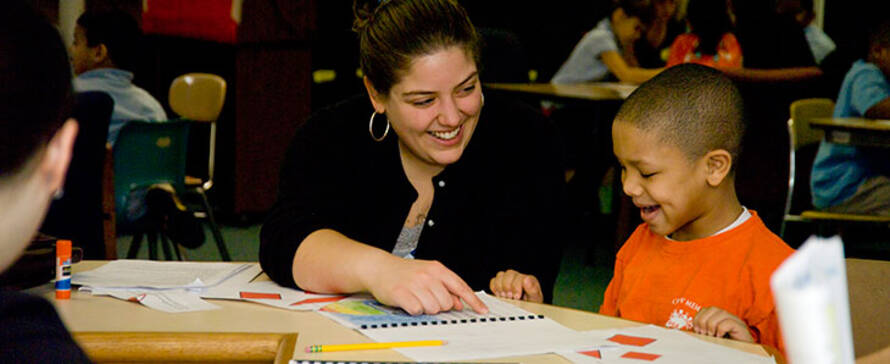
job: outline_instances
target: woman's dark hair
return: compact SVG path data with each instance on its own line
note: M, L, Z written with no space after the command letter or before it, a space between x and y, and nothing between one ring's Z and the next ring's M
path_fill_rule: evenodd
M100 44L104 44L108 51L108 55L117 68L133 71L138 58L142 33L136 20L127 13L121 10L111 10L98 12L86 12L77 19L77 24L84 29L86 42L89 47L94 47Z
M613 11L618 8L622 9L627 16L632 17L637 17L644 26L651 25L655 17L655 10L651 0L614 0Z
M70 112L72 92L72 76L67 52L58 32L48 21L23 2L17 0L4 3L0 16L0 89L0 180L19 172L34 153L54 135Z
M355 20L352 29L359 34L360 67L363 73L369 79L375 90L383 95L387 95L393 86L400 81L401 73L406 71L415 57L426 55L451 46L461 47L479 66L480 48L479 37L464 8L453 0L355 0L354 5Z
M729 18L728 9L725 0L689 0L687 11L687 19L693 34L699 38L698 50L703 54L713 55L717 53L718 46L724 34L731 30L731 22Z

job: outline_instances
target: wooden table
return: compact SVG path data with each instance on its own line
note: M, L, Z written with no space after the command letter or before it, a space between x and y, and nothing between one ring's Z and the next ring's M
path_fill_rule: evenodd
M616 100L624 100L637 86L615 83L596 82L596 83L559 84L541 83L487 83L485 86L492 89L555 97L556 98L589 100L593 101Z
M48 284L31 290L53 302L63 321L79 342L86 335L91 335L92 345L104 344L111 347L119 346L124 333L156 332L155 339L162 339L166 335L174 335L186 333L204 333L255 334L253 338L235 338L229 348L224 340L212 335L204 335L222 353L237 353L245 349L240 346L245 342L262 341L263 335L297 333L294 358L322 360L411 361L394 350L380 350L307 354L301 349L312 344L341 344L366 342L370 340L358 332L340 325L314 312L299 312L285 310L248 302L217 300L211 301L223 309L186 313L171 314L149 309L136 303L105 297L96 297L80 292L73 292L70 300L54 300L52 287ZM549 317L572 329L587 330L635 326L639 323L577 310L549 305L511 301L526 310ZM768 354L763 346L690 334L698 338L741 350L762 355ZM568 363L565 359L554 354L538 355L491 360L501 362L546 363ZM86 261L73 266L74 272L90 270L105 263L98 261ZM168 340L168 345L176 346L176 338ZM189 340L200 340L201 335L192 335ZM182 340L184 349L188 350L186 340ZM263 275L259 279L268 279Z
M811 128L821 129L825 131L825 140L833 143L860 146L890 148L890 120L884 120L861 118L815 118L810 121Z

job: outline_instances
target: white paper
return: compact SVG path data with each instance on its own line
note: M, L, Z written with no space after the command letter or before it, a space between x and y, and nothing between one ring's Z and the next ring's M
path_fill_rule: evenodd
M853 364L854 360L845 263L843 255L843 245L839 237L828 239L811 237L790 257L776 270L771 278L771 285L788 358L791 363L824 363Z
M219 309L220 307L203 300L195 293L182 290L173 290L142 292L134 292L123 290L108 290L102 292L113 297L133 302L137 302L147 307L169 313L176 313L189 312Z
M164 289L189 287L194 288L201 288L214 286L244 270L249 268L257 263L217 263L195 262L163 262L139 260L114 260L96 269L85 272L75 273L72 277L72 284L99 287Z
M425 340L445 340L448 344L439 346L394 349L417 361L450 361L538 354L572 349L590 345L588 338L548 318L538 316L490 296L480 291L477 295L489 307L489 314L480 315L468 309L435 315L409 316L397 309L385 308L379 305L352 306L345 304L326 307L321 313L349 327L368 327L358 331L378 342ZM365 314L351 317L343 313L356 308ZM390 324L383 328L383 323L400 322L396 327ZM382 310L378 313L370 312L375 309ZM376 328L369 327L377 324Z
M757 355L701 340L681 331L649 325L626 328L598 330L592 330L583 333L591 343L598 343L578 350L564 351L557 353L573 363L641 363L650 361L625 357L635 355L630 353L657 356L652 362L659 363L680 363L699 364L722 363L728 364L743 363L775 363L774 358L770 357ZM623 344L608 340L618 334L655 340L650 343L640 346ZM581 353L599 349L600 359Z

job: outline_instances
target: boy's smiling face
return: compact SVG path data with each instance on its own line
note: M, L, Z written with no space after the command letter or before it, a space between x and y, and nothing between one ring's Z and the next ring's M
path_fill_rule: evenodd
M689 240L705 237L713 233L712 228L701 219L708 211L707 195L711 187L708 183L708 168L706 158L702 157L692 162L680 148L661 141L655 131L644 131L629 123L616 120L612 127L613 145L614 152L622 167L621 176L624 193L631 197L635 206L641 208L641 217L649 226L650 230L659 235L670 235L677 240Z

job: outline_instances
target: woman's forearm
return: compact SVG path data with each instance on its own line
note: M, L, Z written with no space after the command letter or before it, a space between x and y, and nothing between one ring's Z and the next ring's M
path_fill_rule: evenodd
M292 268L294 280L298 286L306 290L322 293L349 293L369 291L368 277L378 276L376 270L394 263L390 261L397 258L382 250L353 240L336 231L328 229L322 229L314 232L306 237L297 250L293 260Z

